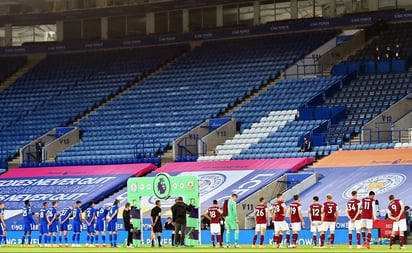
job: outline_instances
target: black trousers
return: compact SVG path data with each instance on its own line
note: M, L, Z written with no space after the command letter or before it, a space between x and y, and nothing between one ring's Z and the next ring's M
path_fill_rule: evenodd
M127 245L128 246L133 245L133 232L130 230L128 230Z

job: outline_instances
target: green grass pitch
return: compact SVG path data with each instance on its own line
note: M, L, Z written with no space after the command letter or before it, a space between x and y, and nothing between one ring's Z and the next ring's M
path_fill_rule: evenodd
M166 246L162 248L153 248L146 246L139 248L87 248L83 247L79 248L42 248L35 246L32 248L22 248L18 246L1 247L0 252L206 252L210 253L217 252L412 252L412 248L408 248L405 250L400 250L398 245L394 245L392 250L389 250L387 245L371 245L371 249L349 249L347 245L336 245L333 249L329 248L320 249L316 248L315 249L311 246L301 246L297 249L287 249L289 248L275 249L270 246L272 245L266 245L264 249L254 248L254 249L249 245L241 245L241 248L236 249L232 247L228 249L226 248L214 248L210 245L205 245L189 248L173 248L170 246Z

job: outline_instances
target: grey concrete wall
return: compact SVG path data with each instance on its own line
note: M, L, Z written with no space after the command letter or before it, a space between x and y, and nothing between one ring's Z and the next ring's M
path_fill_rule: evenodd
M72 147L73 146L80 141L80 132L78 127L75 127L73 130L56 139L49 143L45 145L45 150L47 155L47 159L55 159L57 153L65 151L68 147Z
M326 53L322 55L318 61L318 69L325 69L325 70L330 67L344 59L344 58L355 50L363 47L365 42L365 33L362 29L356 33L349 39L343 43L332 49Z
M207 152L215 150L216 146L224 143L227 139L232 138L235 136L236 132L236 119L232 118L230 121L203 137L202 139L207 145L207 150L203 152L207 153ZM203 146L202 143L199 143L199 150L202 150Z
M362 127L361 140L364 143L376 143L379 138L391 139L392 134L391 130L406 130L410 127L412 127L412 125L407 125L408 120L402 121L398 124L394 125L393 124L402 118L411 110L412 106L412 92L377 116ZM377 131L388 131L386 132L379 133L379 137Z
M400 140L400 142L410 142L411 140L411 131L408 129L412 129L412 107L411 110L405 115L394 123L394 129L401 130L400 132L396 131L393 132L392 137L395 140Z
M174 140L173 145L173 158L175 161L178 156L178 144L186 138L191 136L193 137L197 137L201 138L207 134L209 130L208 125L209 127L209 120L206 120L206 121L202 123L195 127L191 130ZM194 138L190 139L186 140L192 145L196 145L196 142ZM195 147L192 147L190 151L193 152L195 151Z

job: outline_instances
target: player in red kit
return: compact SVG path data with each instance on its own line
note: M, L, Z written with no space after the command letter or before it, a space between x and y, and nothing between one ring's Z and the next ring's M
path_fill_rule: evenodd
M319 202L319 197L314 195L313 199L313 203L309 208L308 213L309 219L311 222L311 226L310 230L313 234L313 239L315 249L317 246L317 232L318 232L322 233L322 217L323 207Z
M332 201L332 194L327 194L326 197L327 201L323 204L322 221L321 244L321 248L324 248L325 234L329 228L330 231L330 248L333 248L334 243L336 222L339 215L338 207L336 203Z
M271 208L274 224L274 229L275 231L273 239L273 247L282 248L282 243L283 235L284 231L286 231L286 235L287 243L288 247L290 244L290 232L289 227L285 220L286 214L286 209L287 209L285 204L283 195L281 194L277 194L277 201L273 204Z
M293 232L292 239L292 246L293 248L297 248L296 244L298 239L298 235L300 231L302 226L306 226L302 215L301 207L299 194L298 196L297 194L293 196L294 200L295 201L291 203L289 207L289 214Z
M221 233L220 219L221 213L222 212L218 205L218 204L217 200L213 200L213 206L209 207L205 214L205 217L210 220L210 224L211 238L213 246L214 247L216 247L215 240L215 233L217 236L217 240L221 248L223 248Z
M388 214L388 218L392 220L394 220L392 233L390 239L390 244L389 249L392 249L392 247L396 232L399 232L400 249L406 249L403 244L404 242L404 233L407 229L406 217L405 214L404 209L405 211L404 205L402 201L398 199L397 198L396 200L394 195L390 195L389 197Z
M260 244L259 248L264 248L263 244L264 240L264 236L266 231L267 224L269 220L268 212L267 211L267 207L265 204L265 200L262 196L259 200L259 204L255 206L254 210L255 224L256 224L255 231L255 235L254 235L252 248L254 248L256 243L259 232L261 234L260 239Z
M346 214L349 220L348 222L349 238L349 248L352 248L352 235L354 230L356 230L357 241L358 243L358 248L361 248L360 241L361 237L360 236L361 226L362 228L361 220L361 216L360 212L361 208L361 201L357 199L357 191L352 191L352 199L347 202L346 209Z
M375 193L372 191L370 191L368 197L362 199L361 224L362 222L362 235L364 243L363 246L369 249L370 248L370 244L372 231L374 220L374 213L375 199L374 201ZM366 231L365 233L366 228L368 230L367 239L366 236Z

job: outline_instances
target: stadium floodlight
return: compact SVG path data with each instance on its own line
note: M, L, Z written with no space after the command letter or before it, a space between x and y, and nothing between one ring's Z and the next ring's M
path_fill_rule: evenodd
M143 235L142 228L142 216L140 203L141 197L152 197L154 196L161 200L165 200L173 196L182 196L185 200L187 204L191 204L193 206L193 210L187 216L187 227L190 231L186 233L185 245L190 246L196 246L200 245L200 219L199 210L200 203L199 180L197 176L171 176L166 173L160 173L153 177L145 177L129 178L127 185L127 196L128 202L132 204L131 216L134 228L133 239L133 244L139 248L142 244Z

